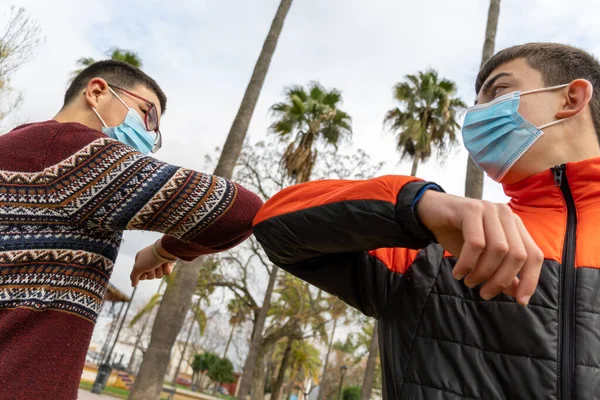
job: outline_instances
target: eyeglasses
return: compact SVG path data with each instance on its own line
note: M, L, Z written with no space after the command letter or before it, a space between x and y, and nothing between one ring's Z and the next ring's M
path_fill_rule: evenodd
M162 147L162 137L161 133L159 129L159 121L157 107L153 102L146 99L132 92L108 83L108 86L111 88L117 90L137 99L142 100L150 106L148 110L144 116L144 123L147 131L152 131L156 133L154 145L152 152L154 153ZM124 103L128 108L128 106Z

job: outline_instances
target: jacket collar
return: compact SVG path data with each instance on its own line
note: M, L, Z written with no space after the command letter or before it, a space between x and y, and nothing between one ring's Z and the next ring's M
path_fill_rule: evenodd
M510 204L514 209L547 208L558 208L563 209L565 205L561 191L556 183L553 171L549 169L517 183L503 186L505 194L511 198ZM577 208L581 208L593 204L598 204L600 200L600 157L577 162L567 163L563 173L567 178L571 192Z

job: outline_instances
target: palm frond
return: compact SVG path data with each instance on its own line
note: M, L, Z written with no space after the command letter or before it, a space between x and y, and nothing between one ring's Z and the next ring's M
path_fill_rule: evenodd
M155 307L159 304L162 299L162 294L156 292L144 306L133 318L129 324L129 328L135 326L143 316L153 311Z

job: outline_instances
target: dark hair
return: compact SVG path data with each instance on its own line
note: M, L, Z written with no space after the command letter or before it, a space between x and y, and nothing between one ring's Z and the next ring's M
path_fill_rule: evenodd
M167 100L166 96L155 80L154 80L138 68L124 62L112 60L106 60L94 63L79 73L73 80L65 94L63 107L67 105L83 92L89 81L96 77L102 78L111 84L127 89L131 89L140 84L145 86L156 94L159 100L162 113L165 113Z
M595 57L583 50L572 46L553 43L529 43L504 49L493 56L483 65L476 79L476 93L478 93L491 72L499 66L515 59L522 58L533 68L541 72L542 77L546 86L553 86L568 83L576 79L585 79L591 82L594 90L590 105L592 118L597 134L600 138L600 64Z

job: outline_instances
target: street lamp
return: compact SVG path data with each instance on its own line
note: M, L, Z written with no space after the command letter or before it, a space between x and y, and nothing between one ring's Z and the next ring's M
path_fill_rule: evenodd
M108 352L108 354L101 365L99 367L95 381L92 388L91 392L95 394L101 394L104 389L109 378L112 372L112 367L110 363L111 358L114 350L119 338L120 333L126 318L132 301L138 287L135 287L131 295L127 305L125 309L125 314L122 319L119 326L113 343Z
M339 388L338 399L339 400L343 399L342 398L342 390L344 377L346 373L348 368L346 365L342 365L340 368L341 375Z

